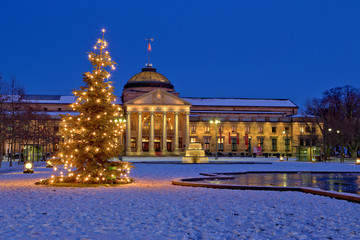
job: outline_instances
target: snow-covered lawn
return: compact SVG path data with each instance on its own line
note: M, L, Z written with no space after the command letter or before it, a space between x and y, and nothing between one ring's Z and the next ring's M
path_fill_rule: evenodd
M51 169L46 169L44 162L35 168L35 174L22 174L22 167L0 168L0 239L169 239L360 239L360 204L314 195L295 192L247 191L181 187L171 185L171 179L196 176L200 173L244 171L249 170L291 170L360 171L360 167L352 164L324 163L275 162L271 165L221 164L150 164L136 163L131 175L137 181L133 184L121 187L79 188L61 188L37 186L32 184L39 179L49 177L52 173Z

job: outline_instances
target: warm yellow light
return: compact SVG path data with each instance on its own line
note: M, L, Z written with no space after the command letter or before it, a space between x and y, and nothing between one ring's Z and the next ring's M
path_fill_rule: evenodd
M33 168L33 164L29 162L25 164L25 168L28 169L32 169Z
M105 31L105 29L102 29L103 34Z

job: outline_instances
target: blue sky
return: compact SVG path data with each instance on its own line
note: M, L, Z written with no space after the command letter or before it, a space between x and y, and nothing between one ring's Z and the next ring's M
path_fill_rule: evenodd
M0 60L0 72L7 80L14 76L25 89L28 94L60 94L67 95L82 85L82 73L90 70L91 66L87 59L87 54L101 34L101 29L105 28L111 56L118 64L117 70L112 74L116 94L120 95L124 85L131 76L139 72L147 60L145 38L153 37L151 63L170 80L182 97L284 98L288 98L301 107L307 99L320 96L325 89L349 84L359 88L360 70L360 1L228 1L45 1L5 1L1 3L0 25L2 34L0 40L1 51Z

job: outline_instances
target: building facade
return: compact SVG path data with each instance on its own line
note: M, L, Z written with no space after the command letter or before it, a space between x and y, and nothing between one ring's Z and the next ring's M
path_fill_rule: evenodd
M121 98L116 102L124 108L127 123L125 133L118 142L123 145L124 155L129 156L175 156L182 155L191 142L199 142L209 155L214 154L216 151L227 156L252 156L256 155L275 156L283 155L294 156L301 151L315 145L315 140L319 141L320 132L316 126L309 124L309 120L298 113L298 106L288 99L259 99L180 97L169 80L163 75L159 73L151 66L147 66L139 73L133 76L124 86ZM36 105L36 108L47 113L55 118L59 118L59 114L69 113L76 115L68 105L75 102L75 96L41 95L26 95L29 104Z

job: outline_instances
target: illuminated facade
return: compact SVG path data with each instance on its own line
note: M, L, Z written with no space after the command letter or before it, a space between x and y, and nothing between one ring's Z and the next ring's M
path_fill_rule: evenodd
M226 156L251 156L255 154L268 156L289 155L293 156L303 146L313 146L315 141L319 140L320 133L317 128L313 128L307 123L307 119L297 113L298 107L289 99L252 99L230 98L185 98L179 97L170 81L163 75L157 72L155 68L147 66L139 73L133 76L124 86L122 97L116 103L124 107L127 124L125 134L120 140L126 156L172 156L181 155L191 142L200 142L205 150L210 154L214 154L216 150ZM75 101L75 96L35 96L28 95L27 97L31 104L35 104L43 111L55 116L61 113L68 113L75 114L68 105Z

